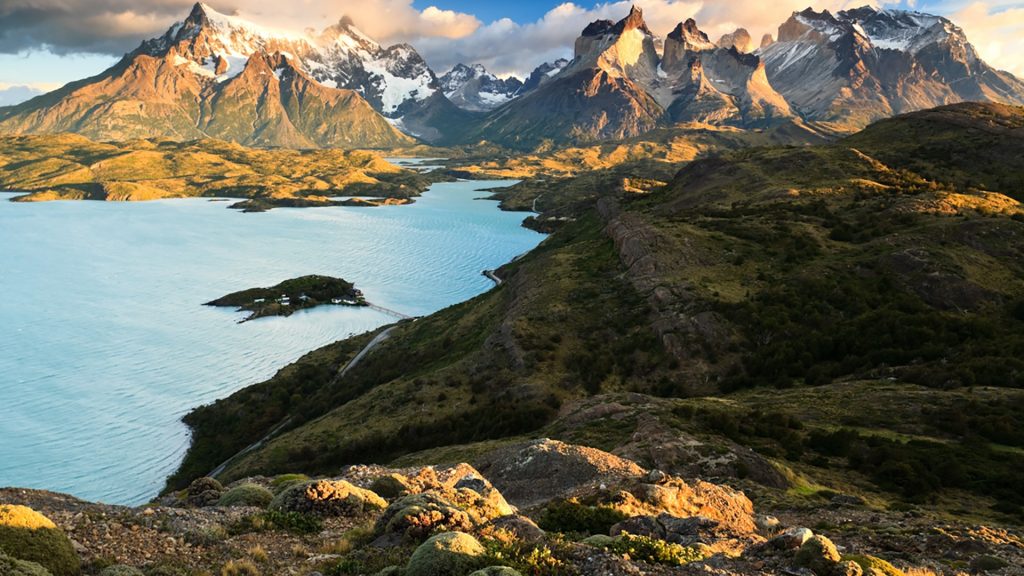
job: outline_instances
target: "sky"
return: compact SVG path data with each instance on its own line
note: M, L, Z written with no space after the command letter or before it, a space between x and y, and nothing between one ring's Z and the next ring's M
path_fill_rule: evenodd
M626 15L632 2L583 0L561 3L556 0L287 0L207 0L215 9L260 23L297 30L323 28L348 15L360 29L383 44L410 42L440 75L457 62L481 63L498 75L525 75L540 63L571 56L573 41L588 22L601 18L617 20ZM0 0L0 92L18 85L49 91L67 82L102 72L145 39L156 36L186 16L195 0ZM794 11L808 7L835 10L873 3L941 14L963 27L983 58L992 65L1024 77L1024 0L806 0L637 0L654 34L665 35L679 22L691 17L714 39L742 25L756 38L772 32Z

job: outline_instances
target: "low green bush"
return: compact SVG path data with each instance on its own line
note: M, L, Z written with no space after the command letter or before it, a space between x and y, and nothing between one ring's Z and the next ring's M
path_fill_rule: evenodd
M708 555L705 547L699 544L688 546L684 546L645 536L637 536L623 533L604 548L618 554L628 555L630 559L642 561L654 564L660 564L672 566L679 566L704 559Z
M247 506L264 508L268 506L275 495L270 490L257 484L247 483L232 488L223 494L216 505L226 507L237 506Z
M552 502L542 512L538 524L542 529L549 532L595 534L608 534L612 526L626 519L627 515L620 511L606 507L585 505L574 499Z
M28 507L15 505L0 505L0 550L15 559L39 564L55 576L77 576L80 572L80 561L67 536L49 519Z

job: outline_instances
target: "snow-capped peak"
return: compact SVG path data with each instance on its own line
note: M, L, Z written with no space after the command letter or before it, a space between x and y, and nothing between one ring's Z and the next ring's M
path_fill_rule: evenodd
M350 19L344 18L320 33L298 33L261 26L239 17L222 14L204 3L197 3L185 20L172 26L162 37L144 42L139 51L154 56L174 55L176 66L184 65L178 59L188 63L190 69L202 78L223 82L241 73L250 57L256 54L286 53L297 67L325 86L332 88L345 88L357 91L385 115L400 115L410 103L426 100L438 90L436 77L412 46L402 44L385 48L359 30Z
M486 70L482 64L476 64L469 66L461 63L456 65L439 79L440 86L447 97L459 107L470 110L480 111L493 109L507 102L520 93L523 83L518 78L512 77L501 79Z

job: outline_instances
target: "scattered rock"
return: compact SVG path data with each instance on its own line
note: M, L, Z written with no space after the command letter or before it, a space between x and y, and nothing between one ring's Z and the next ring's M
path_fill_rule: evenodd
M1007 567L1009 563L997 557L989 555L981 555L972 559L970 563L970 570L974 573L981 573L998 570Z
M130 566L124 565L115 565L106 568L100 572L99 576L146 576L142 571Z
M483 567L485 551L482 545L471 535L460 532L445 532L431 537L418 547L413 554L406 569L405 576L463 576Z

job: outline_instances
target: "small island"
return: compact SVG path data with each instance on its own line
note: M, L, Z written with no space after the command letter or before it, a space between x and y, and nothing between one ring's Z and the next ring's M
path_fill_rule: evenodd
M265 288L254 288L236 292L206 303L207 306L226 307L234 307L241 311L249 311L250 315L240 322L271 316L289 316L297 311L324 305L369 306L363 295L352 283L342 279L318 275L310 275L284 281L276 286Z

